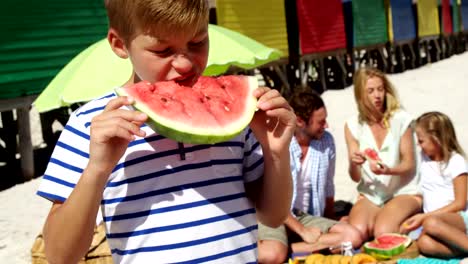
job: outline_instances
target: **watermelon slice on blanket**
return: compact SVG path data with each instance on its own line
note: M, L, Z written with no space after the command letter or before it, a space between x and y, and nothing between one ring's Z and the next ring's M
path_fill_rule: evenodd
M196 144L210 144L228 140L239 134L250 122L255 112L257 101L252 92L258 87L257 78L249 76L222 76L220 77L200 77L193 87L182 86L173 81L151 83L144 81L137 83L130 87L116 89L117 95L134 97L135 102L133 107L138 110L147 114L149 118L148 125L157 132L166 137L180 142Z
M366 242L363 246L364 252L378 259L389 259L394 256L400 254L405 251L407 247L411 244L412 240L408 236L392 233L386 233L388 234L383 234L378 237L370 242Z

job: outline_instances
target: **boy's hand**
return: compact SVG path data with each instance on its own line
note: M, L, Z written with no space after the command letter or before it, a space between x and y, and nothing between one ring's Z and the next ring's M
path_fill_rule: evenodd
M110 101L106 106L103 112L93 118L91 123L90 156L88 167L106 173L110 173L125 152L129 143L137 136L144 137L146 133L139 128L147 119L147 115L142 113L130 110L120 109L123 106L133 104L133 99L126 97L119 97Z
M272 89L265 87L260 87L253 93L258 99L257 106L259 110L255 114L250 126L260 144L264 150L268 150L277 154L289 151L289 145L295 129L296 116L286 100L281 95L277 90Z
M321 234L322 233L320 229L315 227L304 227L303 231L299 234L304 242L309 243L309 244L317 242L317 241Z

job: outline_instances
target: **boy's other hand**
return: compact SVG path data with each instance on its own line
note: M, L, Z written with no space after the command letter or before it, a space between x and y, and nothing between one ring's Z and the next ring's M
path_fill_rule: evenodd
M300 235L304 242L309 243L309 244L317 242L322 233L320 229L315 227L309 226L311 227L304 227L304 228Z
M110 101L106 106L103 112L93 118L91 123L90 158L88 166L103 173L110 173L125 152L129 143L134 140L136 136L145 137L145 132L139 128L147 119L147 115L140 112L130 110L120 109L123 106L130 105L133 103L133 99L126 97L119 97Z
M292 109L284 97L276 90L265 87L260 87L253 93L258 99L257 106L259 110L255 114L250 126L256 137L262 146L263 149L271 152L271 154L279 154L285 151L289 152L289 145L295 129L296 117Z

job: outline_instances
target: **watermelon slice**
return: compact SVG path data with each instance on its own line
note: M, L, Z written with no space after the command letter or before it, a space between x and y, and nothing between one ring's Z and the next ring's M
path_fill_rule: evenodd
M378 155L377 151L371 148L368 148L364 150L364 155L365 153L366 158L376 161L380 161L381 160L379 156Z
M368 160L376 161L379 168L383 168L383 165L381 163L381 159L378 154L377 151L371 148L367 148L364 150L364 154Z
M173 81L158 82L153 84L145 81L140 82L128 88L116 88L116 94L123 96L132 96L135 101L133 107L138 110L147 114L149 118L148 125L160 134L168 138L181 142L195 144L210 144L228 140L239 134L250 122L255 112L257 99L253 96L253 91L258 87L257 78L249 76L222 76L220 77L200 77L193 87L182 86Z
M389 259L394 256L400 254L405 251L407 247L411 244L412 240L408 236L392 233L386 233L388 234L383 234L378 237L370 242L366 242L363 247L364 248L364 252L378 259Z

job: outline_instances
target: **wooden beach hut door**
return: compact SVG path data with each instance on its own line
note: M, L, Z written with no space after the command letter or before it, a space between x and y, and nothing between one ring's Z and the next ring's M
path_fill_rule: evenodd
M412 0L390 0L389 3L388 14L389 12L388 26L390 34L390 39L392 52L390 53L392 57L390 67L390 72L401 72L407 69L411 69L416 67L416 57L417 55L414 51L414 46L417 37L416 28L416 19L414 10Z
M307 84L311 86L319 92L323 91L330 88L344 88L347 84L346 78L348 70L345 65L346 57L346 38L342 2L341 0L296 0L299 31L300 47L301 56L300 65L300 79L303 86Z

